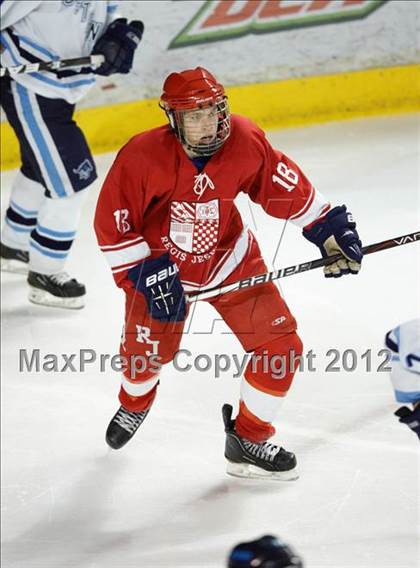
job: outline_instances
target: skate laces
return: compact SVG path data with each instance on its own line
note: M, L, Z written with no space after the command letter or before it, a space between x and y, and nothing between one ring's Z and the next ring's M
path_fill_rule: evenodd
M135 432L143 420L147 412L129 412L123 409L120 409L114 419L116 423L131 434Z
M261 459L266 460L273 462L276 456L279 452L281 448L277 445L266 442L262 443L255 443L245 439L242 439L245 449L254 456Z
M64 271L59 273L50 275L48 277L52 282L60 286L62 286L68 282L72 279L68 273Z

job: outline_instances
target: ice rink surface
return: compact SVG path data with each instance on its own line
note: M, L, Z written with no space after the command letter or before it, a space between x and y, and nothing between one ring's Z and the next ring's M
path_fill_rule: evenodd
M75 312L29 305L24 276L2 275L2 402L3 568L223 568L228 550L237 542L273 532L295 546L305 560L305 568L414 568L420 565L418 541L419 501L418 439L392 415L396 406L387 372L377 372L385 332L399 323L420 315L420 244L412 244L366 257L361 275L327 282L319 270L281 280L281 289L297 319L306 350L315 352L314 370L299 373L278 417L276 440L297 454L301 479L294 482L270 482L243 480L226 477L223 453L224 437L220 408L225 401L237 405L239 380L227 372L216 380L213 370L181 373L167 365L162 372L158 398L150 415L132 441L120 452L109 451L104 441L105 428L118 406L119 376L108 368L101 373L98 362L86 366L85 372L19 372L19 349L39 349L41 354L76 354L76 367L80 349L96 350L98 354L117 354L121 328L123 299L96 244L91 223L101 182L115 155L97 156L100 178L90 193L78 237L67 268L88 285L87 308ZM355 216L364 245L420 229L420 167L419 114L351 121L268 133L272 142L299 163L312 182L335 204L346 203ZM259 207L239 199L244 216L256 235L271 270L319 257L317 249L301 237L299 229L267 216ZM239 344L208 305L200 302L181 346L192 353L182 361L193 364L197 354L241 354ZM326 372L329 349L356 351L355 371ZM2 213L7 205L12 171L2 174ZM370 349L372 370L361 355Z

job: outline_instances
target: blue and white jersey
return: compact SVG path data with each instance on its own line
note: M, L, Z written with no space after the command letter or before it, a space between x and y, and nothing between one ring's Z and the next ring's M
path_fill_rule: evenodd
M1 55L1 65L6 67L42 61L82 57L90 55L94 45L110 23L117 17L118 0L92 0L88 1L72 0L3 0L0 5L1 13L1 42L4 49ZM14 75L14 80L33 92L48 98L61 98L72 104L80 100L95 83L95 76L89 68L77 69L73 70L38 72Z
M387 348L391 350L392 354L392 366L391 379L395 393L396 400L399 402L405 402L414 403L420 401L420 319L414 319L398 326L386 334L385 343Z

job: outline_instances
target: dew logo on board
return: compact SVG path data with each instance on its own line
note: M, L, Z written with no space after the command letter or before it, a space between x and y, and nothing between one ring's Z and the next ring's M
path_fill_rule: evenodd
M333 24L351 20L364 19L388 1L386 0L256 0L207 0L200 9L176 37L171 42L168 49L178 48L198 44L236 38L251 34L259 34L327 24Z

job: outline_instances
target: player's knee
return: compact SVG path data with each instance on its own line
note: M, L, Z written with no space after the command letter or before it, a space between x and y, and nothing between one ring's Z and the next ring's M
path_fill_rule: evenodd
M65 195L58 195L54 194L49 197L55 201L55 202L64 203L68 206L78 208L79 204L83 204L89 192L89 190L92 186L92 184L84 188Z
M252 385L268 393L284 396L289 389L296 371L298 371L301 364L303 349L303 343L298 335L295 331L290 333L280 335L275 339L261 346L255 350L248 364L244 374L246 380Z
M297 357L301 357L303 352L303 343L301 339L295 330L294 332L285 335L283 339L279 337L279 345L283 350L287 349L291 357L295 356Z
M296 363L301 358L303 351L303 344L299 336L296 331L279 335L274 339L261 346L253 352L254 354L270 358L279 357L284 357L284 362L288 369L293 367L293 363Z
M48 196L45 205L45 209L42 213L48 217L54 215L54 218L60 219L66 224L77 224L87 196L87 191L83 190L64 196Z
M151 357L143 354L134 354L123 360L123 374L126 379L130 381L143 382L157 376L160 372L163 362L156 356Z

